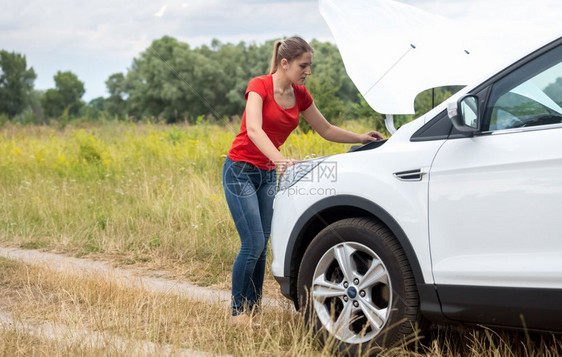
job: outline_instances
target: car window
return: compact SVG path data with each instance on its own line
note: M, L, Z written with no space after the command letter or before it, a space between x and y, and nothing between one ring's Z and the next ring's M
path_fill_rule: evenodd
M540 58L529 63L514 72L494 85L490 98L487 111L489 125L488 130L499 130L562 123L562 59L560 47L546 54L546 58Z

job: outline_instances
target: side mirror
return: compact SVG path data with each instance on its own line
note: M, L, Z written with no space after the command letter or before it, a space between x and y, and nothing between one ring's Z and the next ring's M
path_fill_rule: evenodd
M462 97L455 103L448 103L447 107L448 115L454 126L459 131L469 133L474 133L480 129L480 124L478 100L477 96L468 94Z

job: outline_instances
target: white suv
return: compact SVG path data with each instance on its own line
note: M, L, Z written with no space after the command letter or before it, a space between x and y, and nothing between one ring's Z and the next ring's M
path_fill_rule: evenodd
M425 115L403 126L387 141L368 144L348 153L302 162L280 178L280 190L275 198L272 232L273 274L280 284L282 293L294 301L297 308L303 308L307 317L326 338L331 336L342 342L342 349L353 351L373 345L393 345L412 333L422 321L477 324L562 332L562 42L562 37L530 54L476 86L467 87Z

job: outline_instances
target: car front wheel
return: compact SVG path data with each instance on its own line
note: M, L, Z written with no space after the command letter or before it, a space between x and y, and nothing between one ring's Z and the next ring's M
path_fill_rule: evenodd
M394 346L414 336L416 326L420 323L419 301L414 279L406 257L398 242L386 226L374 220L363 218L351 218L336 222L323 229L314 239L305 252L298 275L298 288L300 303L304 308L305 316L313 325L325 342L331 337L336 339L339 350L355 353L373 348Z

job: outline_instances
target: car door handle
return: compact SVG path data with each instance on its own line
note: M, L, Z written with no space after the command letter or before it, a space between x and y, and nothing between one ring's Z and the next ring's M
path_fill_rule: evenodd
M423 169L413 169L415 170L410 170L398 172L395 172L393 175L398 179L402 181L421 181L423 177L426 173Z

